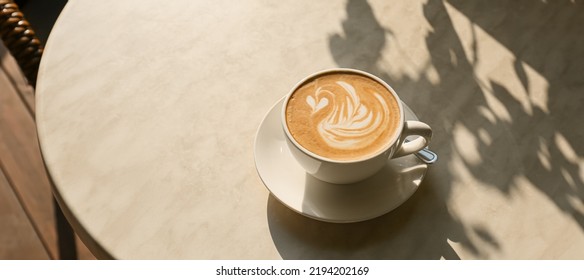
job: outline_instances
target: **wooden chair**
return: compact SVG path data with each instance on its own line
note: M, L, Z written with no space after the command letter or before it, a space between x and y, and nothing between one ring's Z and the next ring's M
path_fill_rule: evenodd
M4 44L16 61L31 86L35 86L40 61L43 51L43 46L35 33L17 5L11 0L0 0L0 35ZM65 217L60 207L53 197L53 202L55 214L59 254L59 259L77 259L77 255L74 232Z

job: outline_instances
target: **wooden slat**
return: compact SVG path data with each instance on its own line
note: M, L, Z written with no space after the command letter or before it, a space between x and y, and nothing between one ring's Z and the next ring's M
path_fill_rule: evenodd
M6 179L1 169L0 170L0 259L7 259L12 260L17 259L49 259L49 256L34 229L26 214L20 204L10 185Z
M8 51L5 47L1 41L0 44L0 66L1 70L5 73L6 78L10 81L10 86L14 88L19 94L21 98L24 102L27 107L28 111L33 115L35 111L34 95L34 91L33 87L29 85L24 75L20 69L15 59L10 55Z
M77 256L79 260L93 260L97 259L95 257L83 243L79 238L80 237L76 236L76 242L77 252Z
M49 182L44 169L38 145L35 124L30 111L25 106L16 88L12 87L12 79L9 77L15 74L2 71L0 75L0 121L0 163L8 180L11 184L25 211L31 219L37 231L42 242L48 250L49 255L54 259L57 255L55 224L53 213L52 198ZM6 61L6 53L1 60Z

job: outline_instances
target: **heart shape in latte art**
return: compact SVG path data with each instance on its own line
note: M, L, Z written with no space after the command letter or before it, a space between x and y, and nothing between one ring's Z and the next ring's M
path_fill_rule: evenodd
M375 140L380 128L387 123L389 114L388 104L384 100L380 93L374 91L370 92L359 92L349 83L342 81L335 82L319 86L313 94L306 97L306 102L312 109L312 115L313 123L317 124L317 131L325 142L332 147L337 149L358 148L362 148L368 145ZM324 109L325 111L319 112Z
M315 97L309 96L308 95L306 100L309 106L312 108L313 112L316 112L328 105L329 101L327 98L323 98L319 100L318 105L316 102L314 98Z

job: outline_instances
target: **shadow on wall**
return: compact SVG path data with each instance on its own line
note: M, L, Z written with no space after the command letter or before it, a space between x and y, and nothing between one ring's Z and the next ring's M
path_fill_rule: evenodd
M584 7L579 3L548 3L536 1L449 1L449 3L511 51L515 59L514 70L527 95L536 95L525 66L529 66L542 75L549 85L545 104L523 104L503 85L490 79L487 84L476 77L479 50L475 39L470 56L466 53L443 0L429 0L423 6L423 14L433 31L424 39L431 58L428 65L437 71L438 79L431 81L424 73L415 78L406 75L398 77L382 69L382 50L393 47L392 31L380 25L367 1L349 0L347 4L347 19L342 23L343 33L329 36L330 52L338 66L360 69L375 74L393 86L405 102L417 111L418 116L433 127L434 137L431 147L440 155L440 161L429 169L428 175L415 195L398 209L375 220L349 225L328 224L314 221L293 213L271 197L268 203L268 218L274 241L284 259L416 259L459 258L448 242L456 242L478 258L487 258L487 250L501 250L500 243L489 230L478 224L466 224L450 213L447 205L456 179L453 163L466 170L477 180L507 196L517 191L518 181L527 182L539 190L584 229L584 213L578 208L584 200L584 130L581 123L584 118L584 79L584 38L580 30L584 23ZM499 103L505 119L489 108L492 102ZM455 133L465 135L468 141L458 142ZM319 250L300 247L307 242ZM442 110L419 110L431 106Z

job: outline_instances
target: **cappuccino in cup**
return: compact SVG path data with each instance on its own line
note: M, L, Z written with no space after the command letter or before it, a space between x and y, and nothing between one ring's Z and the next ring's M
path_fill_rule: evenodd
M426 124L418 121L406 120L401 101L393 89L384 81L373 75L359 70L341 68L322 71L311 75L296 84L284 99L281 117L286 142L292 155L307 173L323 181L339 184L353 183L369 177L379 171L389 159L406 155L419 151L429 144L432 132L431 128ZM405 138L412 135L421 136L405 144Z
M376 154L388 144L399 126L400 119L398 102L388 89L378 82L361 74L340 72L329 73L314 77L306 81L292 93L286 107L286 124L293 138L303 147L309 151L320 156L334 160L343 161L351 161L364 159Z

